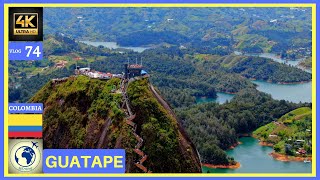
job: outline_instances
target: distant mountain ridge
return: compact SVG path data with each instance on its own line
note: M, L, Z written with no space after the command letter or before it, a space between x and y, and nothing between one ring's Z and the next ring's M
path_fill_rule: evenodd
M50 34L58 32L69 35L78 40L105 41L116 41L122 45L131 46L166 43L178 45L192 42L192 46L197 47L223 46L232 47L245 52L270 52L283 53L282 51L292 51L292 49L307 48L311 49L311 8L300 8L296 9L284 8L179 8L150 8L45 8L44 27L45 34Z

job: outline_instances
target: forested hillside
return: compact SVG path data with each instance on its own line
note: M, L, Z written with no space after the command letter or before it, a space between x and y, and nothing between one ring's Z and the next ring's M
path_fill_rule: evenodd
M122 93L114 91L120 89L120 79L116 78L106 81L95 79L91 79L85 76L73 76L64 80L54 81L50 81L43 87L31 98L29 102L44 103L43 130L44 148L50 149L79 148L92 149L90 148L126 149L126 172L142 172L134 164L141 158L135 153L137 141L135 134L132 133L131 127L127 124L125 112L121 107L122 101ZM137 123L137 132L144 140L141 150L148 155L144 163L145 166L154 173L181 173L185 172L192 173L201 173L201 168L200 161L196 150L186 135L183 136L176 119L172 118L167 110L158 102L149 89L149 84L147 79L129 83L128 93L132 103L133 109L136 114L135 123Z
M285 64L279 63L267 58L250 56L228 55L229 56L206 55L198 55L200 54L194 56L198 61L199 65L204 67L209 71L216 71L220 70L231 74L234 73L238 74L246 78L258 80L262 80L275 83L297 83L305 81L311 81L311 74L304 71L295 67L289 66Z
M226 150L231 146L237 143L238 135L249 133L259 127L276 120L286 113L299 107L307 105L310 106L310 104L299 104L289 103L283 100L280 101L271 99L271 96L253 89L246 89L239 92L230 102L220 105L216 103L212 103L200 104L184 108L177 109L177 113L187 131L199 150L203 163L218 164L224 164L228 163L228 159L226 155L222 150Z
M245 52L271 52L280 53L284 56L292 58L300 57L307 54L299 49L304 47L311 52L311 8L47 8L43 11L46 15L44 19L45 31L48 34L59 32L69 35L78 40L107 41L115 41L122 45L129 46L136 46L151 45L165 43L185 46L194 48L201 53L228 52L235 49ZM97 19L103 19L103 22L98 22Z
M72 39L58 34L54 35L46 36L44 43L45 47L45 59L41 61L28 62L22 61L10 61L9 67L10 79L9 77L10 89L10 101L22 100L25 101L38 89L46 83L50 78L67 76L72 74L77 62L79 66L87 66L88 64L96 70L115 73L121 73L123 70L123 65L130 58L132 63L136 59L142 60L146 70L152 75L151 80L161 89L167 92L171 91L173 92L183 88L187 90L183 95L187 105L195 101L193 96L201 96L216 97L216 91L221 92L236 93L245 88L254 87L253 83L243 77L274 82L287 83L293 83L311 80L311 74L305 72L297 68L278 63L265 58L229 55L225 56L194 53L193 49L180 49L176 47L162 47L147 50L142 53L129 52L123 53L118 53L109 49L101 47L95 47L76 42ZM66 63L61 69L56 65L62 62ZM176 101L173 106L178 106ZM79 56L81 60L76 60Z

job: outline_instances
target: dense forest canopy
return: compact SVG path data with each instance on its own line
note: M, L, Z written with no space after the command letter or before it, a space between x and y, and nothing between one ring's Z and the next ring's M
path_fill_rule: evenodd
M179 117L187 131L198 148L201 155L210 155L208 156L202 156L202 162L214 164L223 164L228 162L228 159L226 155L221 156L221 149L225 150L237 143L238 135L241 134L249 133L259 127L276 120L284 114L301 106L307 106L311 107L311 104L296 104L281 100L273 100L270 95L258 91L254 89L244 89L238 93L231 101L221 105L214 103L199 104L188 107L176 109ZM212 158L213 154L219 157ZM218 162L216 158L222 158Z

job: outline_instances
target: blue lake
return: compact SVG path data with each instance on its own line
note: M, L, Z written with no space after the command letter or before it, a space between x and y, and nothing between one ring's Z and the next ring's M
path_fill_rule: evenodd
M229 156L234 157L236 161L237 161L241 164L240 168L236 169L215 169L204 167L202 169L204 174L209 172L212 173L311 173L312 167L312 163L296 162L284 162L273 159L269 154L274 150L271 147L261 146L256 138L249 137L244 137L240 138L241 144L233 149L225 151Z
M139 52L139 53L144 51L145 50L150 48L146 47L128 47L120 46L115 42L100 42L84 41L80 41L80 42L90 45L97 47L101 45L107 48L112 49L116 49L120 48L127 49L131 50L135 52Z
M269 94L275 99L281 100L282 99L297 103L302 102L311 102L312 100L312 82L310 82L299 84L283 84L267 83L269 82L254 80L256 81L251 81L259 86L256 88L260 91L265 92Z
M233 94L230 94L218 92L217 95L219 97L215 98L201 97L196 97L196 102L197 104L209 102L216 102L220 104L222 104L226 102L226 101L230 101L234 96Z

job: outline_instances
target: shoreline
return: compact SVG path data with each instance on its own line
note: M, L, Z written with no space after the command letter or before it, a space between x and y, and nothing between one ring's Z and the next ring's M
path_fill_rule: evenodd
M254 137L250 134L252 133L239 133L241 134L237 134L238 138L245 137Z
M233 95L237 94L239 92L216 92L219 93L223 93Z
M228 149L228 150L233 149L239 145L243 144L242 143L241 141L237 141L237 142L231 145ZM239 138L244 137L251 137L253 136L249 133L244 133L240 134L237 134L238 139Z
M260 140L259 145L264 146L272 147L275 145L273 143L269 143L264 141L261 141Z
M201 163L201 165L209 168L218 169L237 169L241 167L241 164L238 162L237 161L235 165L216 165L204 163Z
M218 91L220 92L217 91L216 93L222 93L230 95L235 95L239 92L226 92ZM195 96L193 97L200 98L208 98L217 99L218 97L218 96L214 98L213 97L205 96Z
M270 156L279 161L286 162L291 162L293 161L298 162L302 162L306 160L311 161L312 161L312 157L298 157L285 155L278 153L277 153L273 151L274 152L269 153Z
M303 157L291 156L278 153L277 153L274 151L273 151L267 155L271 156L274 159L279 161L286 162L304 162L305 160L312 161L312 157ZM259 145L268 147L272 147L272 149L274 145L273 143L269 143L264 141L261 141L257 138L253 136L252 137L259 140Z
M239 141L236 143L235 143L228 148L228 150L233 149L239 145L243 143Z
M311 82L313 80L308 81L304 81L294 82L275 82L268 80L267 81L263 80L255 79L256 80L249 79L253 81L258 81L270 83L274 84L285 85L290 85L303 84Z
M279 82L275 84L288 85L302 84L311 82L311 79L310 81L306 81L294 82Z

